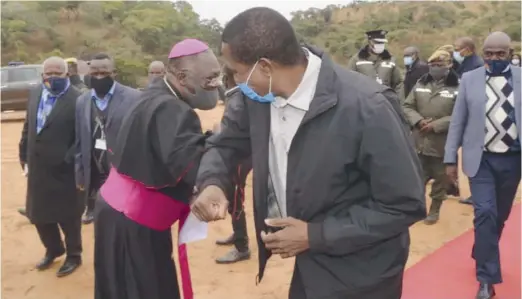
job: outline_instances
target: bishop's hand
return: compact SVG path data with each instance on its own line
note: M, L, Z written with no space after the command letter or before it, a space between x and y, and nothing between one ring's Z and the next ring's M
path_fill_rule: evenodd
M191 209L194 214L199 220L207 222L220 220L225 219L227 213L228 207L228 201L223 191L219 187L212 185L205 188L198 194L194 200L191 205Z

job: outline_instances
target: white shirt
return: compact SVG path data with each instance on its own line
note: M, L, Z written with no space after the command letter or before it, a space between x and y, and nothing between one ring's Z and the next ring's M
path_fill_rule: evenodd
M305 49L308 57L308 64L303 77L299 85L293 94L286 100L280 97L276 97L274 102L271 104L269 158L269 171L282 218L287 216L286 205L286 187L287 171L288 153L293 139L314 97L322 60L317 56Z

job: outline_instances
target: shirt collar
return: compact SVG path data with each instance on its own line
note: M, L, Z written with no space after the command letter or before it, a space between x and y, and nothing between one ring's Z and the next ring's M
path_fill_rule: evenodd
M287 105L290 105L301 110L308 111L310 104L314 97L317 83L319 76L320 69L322 61L320 57L312 53L307 49L303 48L308 59L308 64L302 79L299 85L292 95L286 100L277 96L275 103L277 107L283 107Z
M104 97L103 99L99 98L96 94L96 93L93 88L91 92L92 97L98 100L103 100L112 98L113 95L115 90L116 82L115 80L109 91Z

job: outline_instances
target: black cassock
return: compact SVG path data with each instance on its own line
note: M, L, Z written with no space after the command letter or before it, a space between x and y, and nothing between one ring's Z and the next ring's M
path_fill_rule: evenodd
M173 247L170 227L154 228L141 224L132 217L131 212L122 213L115 203L113 198L132 189L128 194L132 194L137 188L144 194L148 192L167 198L181 207L178 212L186 214L190 211L189 200L192 194L195 177L204 148L206 135L202 133L199 117L190 106L176 97L164 81L158 80L142 93L141 99L124 119L115 147L109 150L113 164L109 178L101 189L95 212L95 299L173 299L180 298L180 294L175 266L172 256ZM132 197L123 201L140 201L144 203L139 209L152 209L153 199ZM134 185L130 188L113 187L118 181Z

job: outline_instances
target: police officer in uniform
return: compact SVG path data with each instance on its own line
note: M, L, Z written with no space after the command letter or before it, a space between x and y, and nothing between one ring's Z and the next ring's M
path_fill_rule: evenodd
M430 194L432 201L428 216L424 222L429 225L434 224L438 221L441 206L447 195L448 180L445 173L445 166L443 162L445 145L452 113L458 91L459 79L457 73L452 70L452 55L445 50L436 50L428 60L429 69L428 73L421 77L406 99L403 105L404 112L411 126L417 131L416 146L423 170L425 183L434 178Z
M387 41L386 37L387 31L383 30L374 30L366 32L368 44L352 57L347 68L375 79L379 83L393 88L397 94L400 94L403 84L403 80L401 74L394 61L394 59L386 48Z

